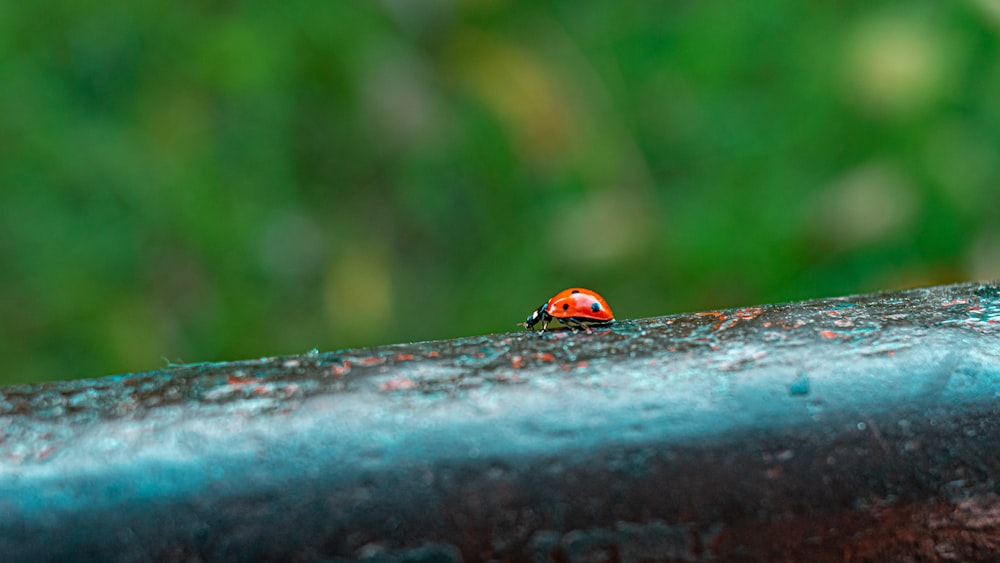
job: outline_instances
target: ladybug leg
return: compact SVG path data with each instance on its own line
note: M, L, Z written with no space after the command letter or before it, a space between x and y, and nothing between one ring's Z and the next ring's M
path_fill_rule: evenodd
M547 308L547 304L544 304L539 310L540 318L542 321L542 327L540 332L546 332L548 324L552 321L553 317L545 310Z
M592 331L589 324L585 321L573 318L568 318L563 321L566 325L570 327L574 332L580 331L584 331L588 333L592 333Z

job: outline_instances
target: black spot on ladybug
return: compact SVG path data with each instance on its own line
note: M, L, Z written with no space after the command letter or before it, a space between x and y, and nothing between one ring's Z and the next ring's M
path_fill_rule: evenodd
M564 311L569 309L569 305L564 303L562 307Z
M572 290L571 294L575 294L579 293L579 290Z
M601 308L599 303L595 302L591 304L591 308L592 312L596 312L600 311Z

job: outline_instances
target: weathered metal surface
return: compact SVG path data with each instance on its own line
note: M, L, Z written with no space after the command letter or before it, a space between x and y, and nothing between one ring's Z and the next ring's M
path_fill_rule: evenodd
M1000 288L996 284L965 284L927 289L625 321L591 332L512 333L230 363L193 365L140 374L0 389L0 561L297 560L364 558L381 561L498 560L576 561L701 560L838 561L992 559L1000 548Z

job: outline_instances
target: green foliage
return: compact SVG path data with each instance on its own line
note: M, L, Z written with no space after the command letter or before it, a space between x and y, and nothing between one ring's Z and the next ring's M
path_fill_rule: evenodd
M1000 276L1000 13L986 0L952 3L792 2L711 3L449 2L441 0L317 3L296 1L225 4L9 2L0 7L0 356L6 369L0 383L87 376L156 368L168 361L222 360L509 330L551 294L573 284L598 289L622 318Z

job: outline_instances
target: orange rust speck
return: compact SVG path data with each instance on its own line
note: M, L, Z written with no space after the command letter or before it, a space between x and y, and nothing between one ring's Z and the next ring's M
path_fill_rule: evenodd
M772 323L771 321L767 321L763 323L764 328L765 327L769 327L773 324Z
M384 363L385 359L381 357L377 356L369 356L371 357L362 358L357 361L363 365L376 365Z
M231 374L228 378L228 382L230 385L241 386L258 383L261 380L258 378L254 378L242 379Z
M411 354L397 354L395 358L398 361L408 361L413 359L413 355Z
M481 358L485 357L485 353L480 352L480 353L471 354L473 355L471 356L477 358Z
M718 311L712 311L706 312L698 313L698 316L713 316L717 317L721 321L726 320L726 316L722 313Z
M407 389L411 389L417 386L415 382L408 378L401 378L382 383L379 388L380 391L387 391Z
M828 339L836 338L840 335L834 332L825 330L820 332L821 336Z
M343 363L343 365L339 365L335 364L331 366L331 371L334 376L341 376L349 372L351 368L351 362L348 360Z
M959 299L948 302L942 303L942 306L951 306L961 304L966 304L968 301L965 299Z
M523 359L520 355L515 355L511 357L511 364L514 369L520 369Z
M550 353L540 353L536 355L537 359L541 361L550 361L554 360L554 356Z
M439 352L435 351L431 351L426 355L429 357L437 357L439 354Z
M581 361L576 364L577 369L578 368L584 368L588 367L589 363L585 361Z

